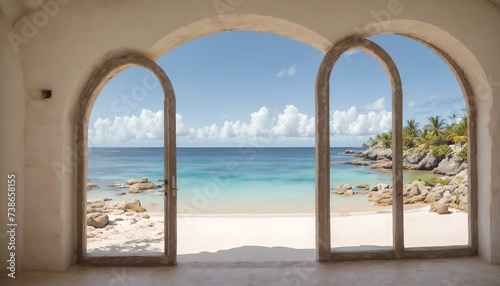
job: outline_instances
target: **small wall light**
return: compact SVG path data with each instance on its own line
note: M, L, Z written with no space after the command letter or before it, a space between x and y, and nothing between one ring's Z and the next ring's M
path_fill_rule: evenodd
M52 91L50 90L42 90L42 93L43 99L47 99L51 98L52 94Z

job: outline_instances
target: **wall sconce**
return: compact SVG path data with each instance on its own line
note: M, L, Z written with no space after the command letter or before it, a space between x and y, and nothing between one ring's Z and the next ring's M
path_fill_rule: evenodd
M51 98L52 94L52 91L50 90L42 90L42 95L43 99L47 99Z

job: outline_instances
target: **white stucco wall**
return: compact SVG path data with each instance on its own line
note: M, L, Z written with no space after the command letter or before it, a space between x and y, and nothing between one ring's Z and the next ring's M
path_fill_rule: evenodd
M19 43L21 59L13 52L8 39L4 35L0 39L0 78L1 176L0 183L4 184L4 175L12 169L20 174L19 186L26 189L23 225L26 234L23 243L25 267L29 269L46 269L63 270L74 261L76 241L76 167L75 163L76 133L75 112L81 91L94 67L115 51L126 48L149 51L155 59L178 45L198 36L233 29L245 29L270 32L295 38L325 52L331 44L350 34L363 30L368 34L391 32L414 35L434 44L451 55L467 74L477 95L478 121L479 234L480 254L488 261L500 264L500 162L491 159L500 157L500 86L484 81L488 76L500 83L500 34L500 9L486 1L456 0L399 0L329 1L273 0L241 0L226 16L208 19L218 15L212 1L188 0L151 1L117 0L100 1L94 0L48 0L54 4L53 9L32 11L14 25L15 33L26 38L25 43ZM50 100L41 100L40 89L49 88L54 92ZM8 33L9 25L0 20L0 36ZM27 22L38 22L30 31Z
M16 264L21 266L24 253L23 248L24 208L24 150L25 100L22 69L20 55L15 53L7 39L7 34L12 31L10 23L0 12L0 187L1 204L0 209L0 268L2 272L6 271L8 254L7 243L10 242L10 237L5 236L7 231L7 178L8 174L14 173L16 177L16 210L15 214L18 225L16 229Z

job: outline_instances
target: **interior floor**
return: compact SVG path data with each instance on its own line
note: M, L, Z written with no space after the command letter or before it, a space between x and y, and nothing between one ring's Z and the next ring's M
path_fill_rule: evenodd
M72 266L67 272L24 271L18 274L16 278L6 280L5 275L0 279L2 285L45 285L50 286L65 285L107 285L111 286L128 285L276 285L428 285L443 285L447 286L464 285L500 285L500 265L490 265L478 257L467 258L402 260L396 261L366 261L356 262L318 263L314 261L294 262L247 262L235 263L213 262L185 262L173 267L154 267L150 268L142 267L118 268Z

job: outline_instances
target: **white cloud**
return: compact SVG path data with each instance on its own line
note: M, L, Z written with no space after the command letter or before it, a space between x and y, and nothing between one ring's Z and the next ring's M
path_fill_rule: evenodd
M369 110L384 110L385 97L383 97L376 100L376 101L367 105L366 104L366 109Z
M410 108L415 106L416 104L417 103L413 100L408 103L408 107L410 107Z
M281 76L285 75L286 72L285 69L281 69L275 76L276 77L283 77Z
M287 105L284 111L278 115L276 125L272 129L272 134L274 135L286 137L293 137L314 136L315 127L314 123L314 117L309 117L302 113L300 113L298 108L293 105Z
M277 77L281 77L286 75L290 76L294 76L297 72L296 65L295 63L294 65L290 66L287 68L283 68L274 76Z
M121 117L115 116L113 120L106 118L97 118L93 125L93 128L89 128L89 140L96 143L105 141L110 142L133 142L163 140L164 113L162 110L155 112L149 110L143 109L139 116L134 115ZM176 114L176 127L177 135L183 135L187 134L180 114Z
M330 124L330 130L332 135L371 135L387 131L391 129L392 121L392 113L385 110L377 111L371 111L366 114L358 113L357 107L353 106L348 109L349 110L343 111L337 110L333 112Z
M350 50L349 50L344 53L345 55L350 56L351 56L360 52L360 50L354 49Z
M289 67L288 70L288 72L287 72L289 76L294 76L296 72L296 64L293 64L295 65Z
M265 142L297 142L314 139L315 129L315 117L302 113L295 105L288 105L273 117L268 108L264 106L257 111L250 114L246 121L225 121L222 125L212 124L197 128L186 128L181 114L176 114L176 121L177 135L182 137L185 142L192 142L233 143L238 144L258 140ZM89 140L97 145L104 142L135 143L161 142L163 138L163 130L164 114L162 110L155 112L143 109L139 115L116 117L112 120L107 118L98 118L89 129ZM352 138L367 136L390 130L392 122L392 113L385 110L373 110L366 113L360 113L357 107L353 106L346 110L335 110L330 121L331 135L336 137L345 136ZM384 99L379 99L373 104L376 108Z

